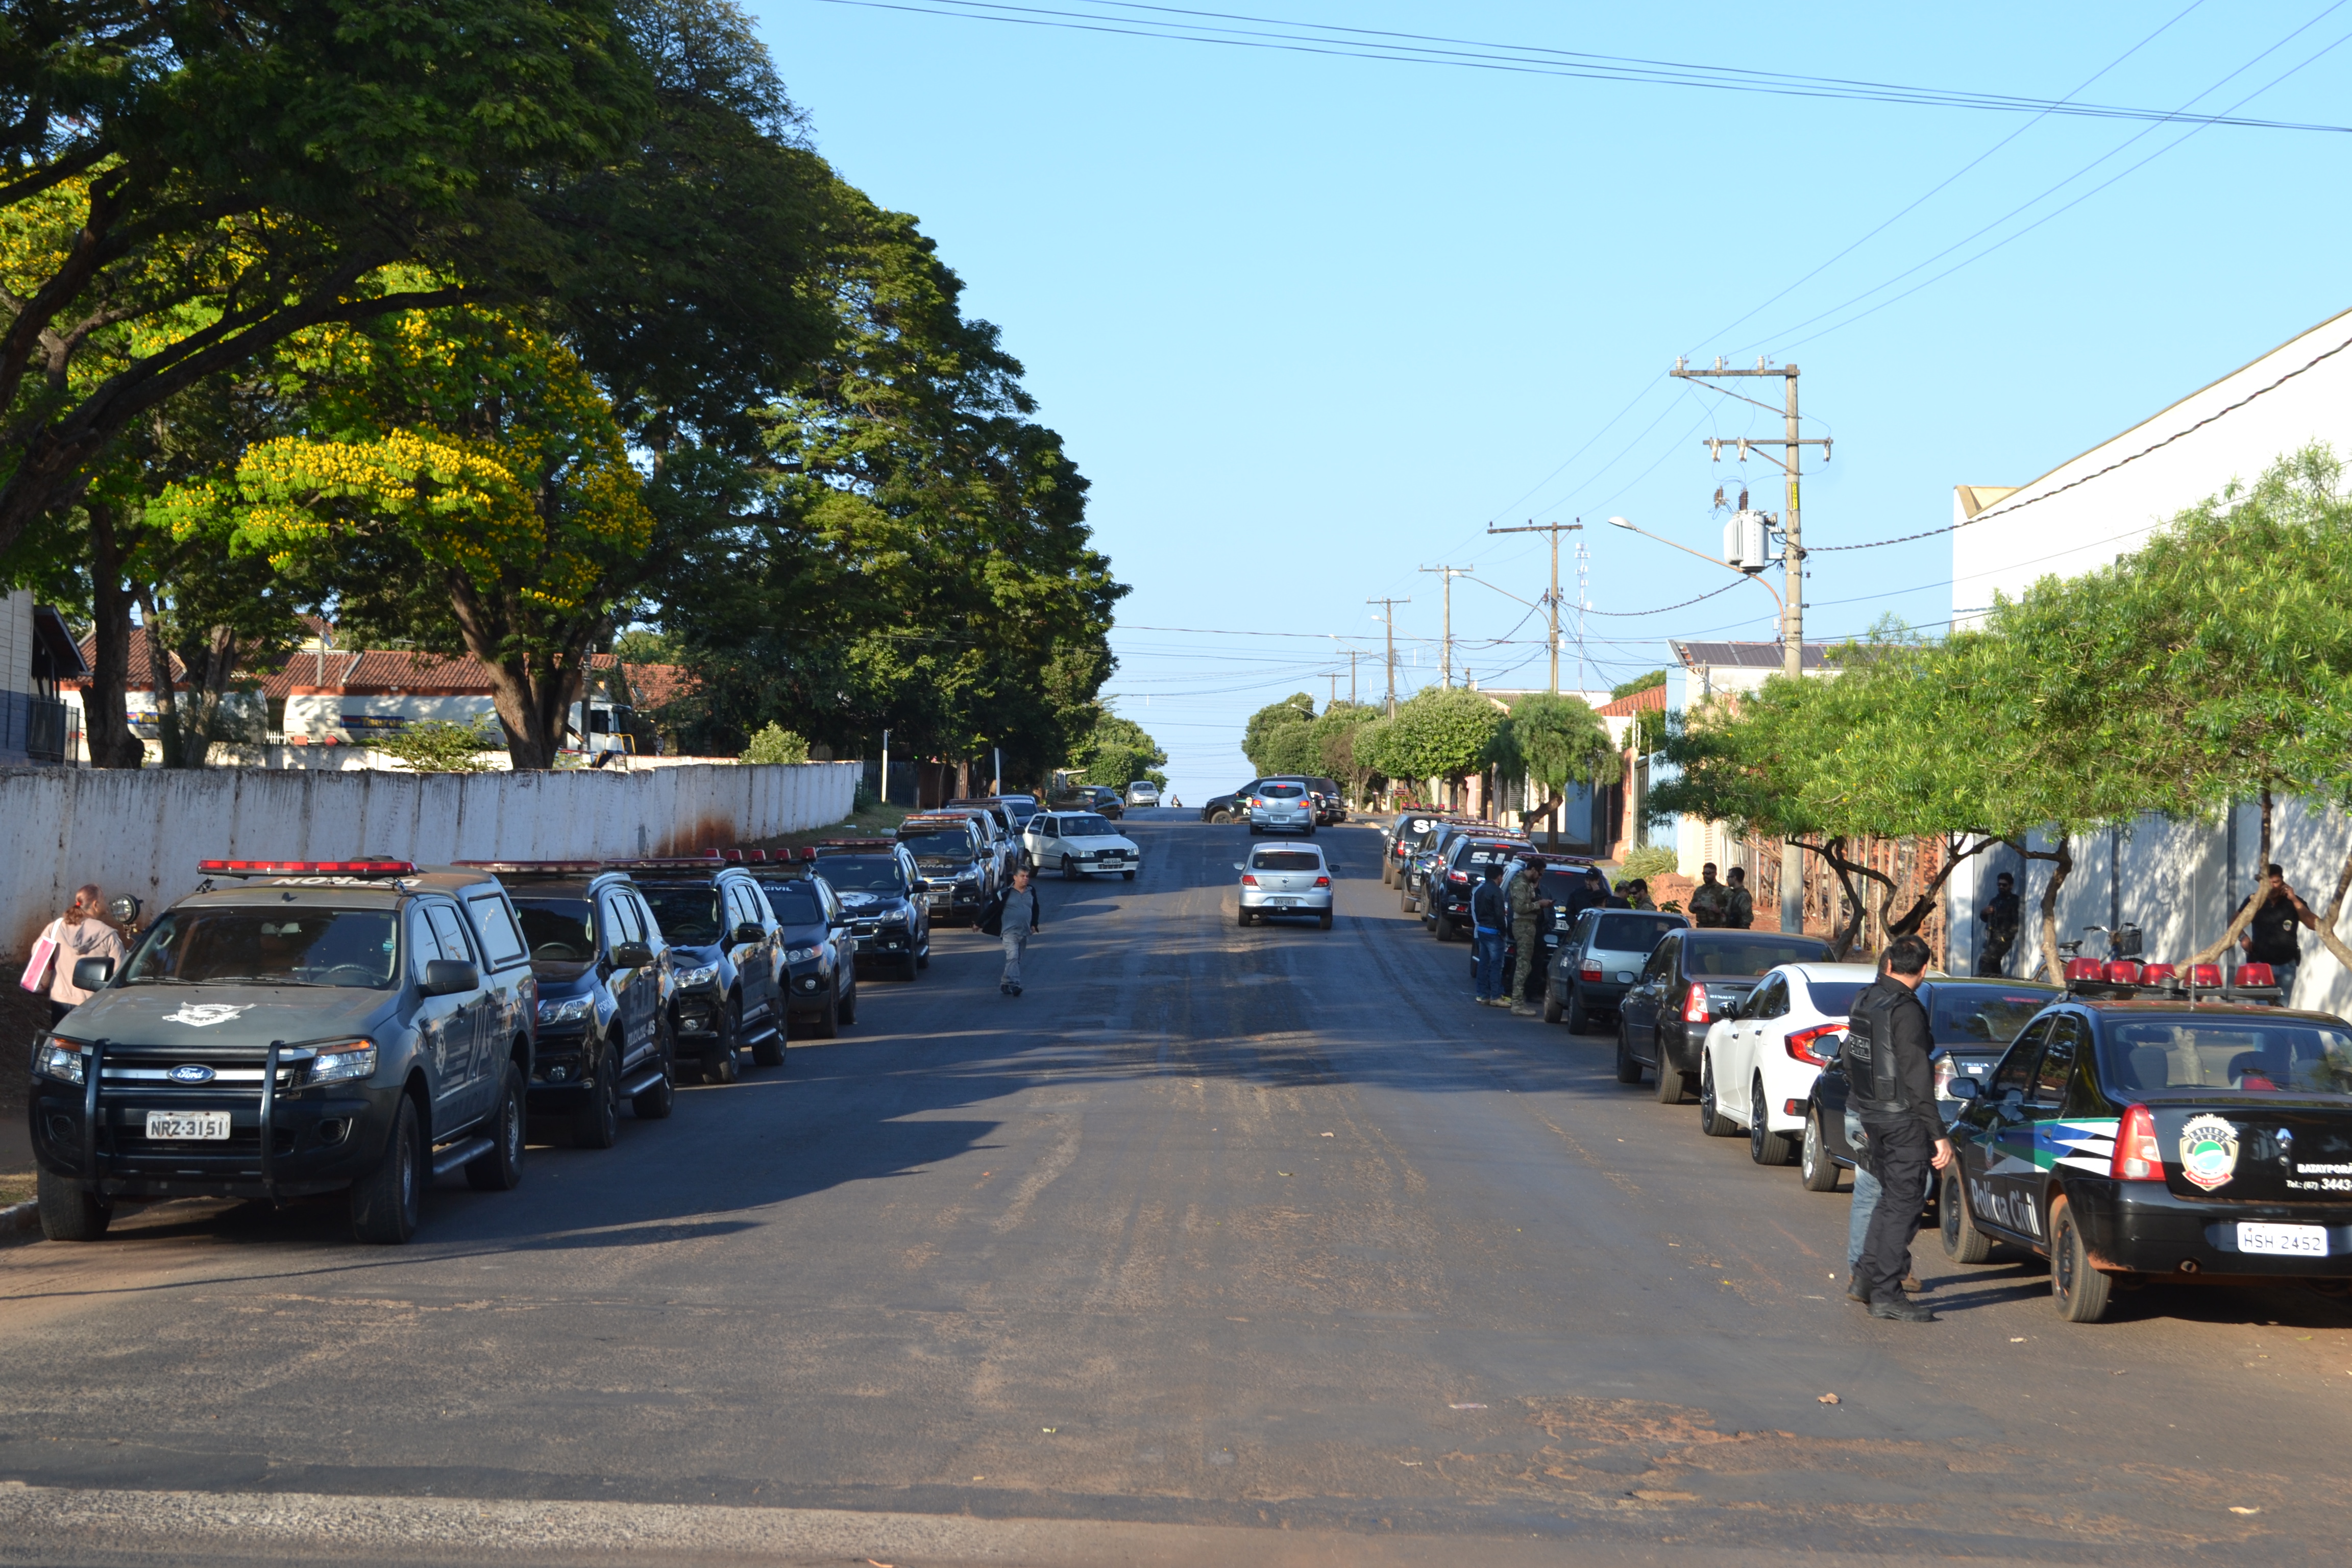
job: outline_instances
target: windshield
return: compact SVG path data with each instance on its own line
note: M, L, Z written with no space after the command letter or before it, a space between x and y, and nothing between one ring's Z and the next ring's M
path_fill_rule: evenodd
M718 889L706 886L654 886L640 889L656 915L658 926L669 942L683 945L708 945L720 942L724 929Z
M915 856L960 859L969 859L973 852L969 835L961 830L902 835L901 841Z
M1755 976L1783 963L1826 961L1830 957L1826 944L1817 941L1761 939L1721 942L1689 941L1685 942L1684 963L1685 973L1695 975L1727 976Z
M1060 818L1059 835L1067 837L1102 837L1114 836L1115 831L1107 819L1099 816L1087 815Z
M814 888L806 882L764 883L761 889L778 922L789 926L824 924L826 919L822 900Z
M2052 994L2028 992L1995 985L1974 985L1937 983L1928 987L1932 1037L1937 1045L1963 1046L1974 1042L2003 1046L2012 1040L2029 1020L2052 1000Z
M1040 808L1034 801L1008 799L1005 803L1005 809L1017 824L1025 824L1030 818L1037 814Z
M1591 947L1599 951L1646 954L1653 951L1665 933L1681 926L1682 921L1621 914L1604 914L1600 917Z
M528 947L534 961L586 962L596 956L593 903L584 898L516 899L516 902Z
M1315 871L1322 868L1321 858L1313 851L1291 850L1261 850L1255 855L1252 861L1252 869L1283 871Z
M839 856L825 855L817 861L817 871L836 891L846 890L895 893L907 891L900 864L895 856L872 855ZM771 900L772 905L774 889L771 889Z
M2352 1100L2352 1037L2341 1029L2303 1022L2271 1022L2235 1016L2223 1020L2182 1016L2175 1018L2108 1022L2099 1048L2103 1076L2113 1089L2129 1094L2224 1089L2255 1093L2283 1093Z
M389 990L397 980L396 921L391 910L261 909L214 908L170 911L152 929L124 972L125 984L256 982Z

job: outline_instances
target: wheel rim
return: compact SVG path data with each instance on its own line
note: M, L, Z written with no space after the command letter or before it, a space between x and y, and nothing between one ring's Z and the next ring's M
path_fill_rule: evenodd
M399 1177L400 1186L400 1200L404 1213L414 1213L417 1204L416 1161L414 1136L401 1140Z
M1961 1215L1959 1211L1960 1197L1956 1182L1947 1179L1944 1183L1939 1197L1939 1227L1948 1244L1956 1248L1959 1241Z
M1803 1174L1810 1180L1818 1175L1819 1139L1817 1123L1809 1117L1806 1126L1801 1154Z
M511 1091L506 1099L502 1128L502 1136L507 1157L510 1163L520 1163L522 1152L522 1120L520 1104Z
M1714 1083L1710 1061L1702 1060L1700 1104L1703 1119L1711 1122L1715 1119L1716 1100ZM1660 1063L1663 1068L1663 1056Z
M1751 1094L1751 1118L1749 1129L1749 1140L1751 1157L1760 1163L1767 1131L1765 1121L1766 1109L1760 1087Z
M2071 1296L2074 1277L2074 1238L2071 1218L2061 1219L2054 1240L2052 1260L2053 1292L2063 1301Z

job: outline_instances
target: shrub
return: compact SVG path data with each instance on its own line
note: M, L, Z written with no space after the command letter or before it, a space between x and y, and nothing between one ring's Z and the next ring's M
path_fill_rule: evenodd
M750 742L739 759L743 764L772 764L805 763L810 760L809 744L803 737L772 721L751 737Z
M1647 879L1674 874L1678 870L1678 854L1673 847L1646 844L1628 851L1621 861L1620 875L1622 879Z
M504 739L483 725L463 725L445 721L425 720L412 721L394 733L371 742L372 748L394 757L413 772L465 773L489 771L492 765L487 754L504 748Z

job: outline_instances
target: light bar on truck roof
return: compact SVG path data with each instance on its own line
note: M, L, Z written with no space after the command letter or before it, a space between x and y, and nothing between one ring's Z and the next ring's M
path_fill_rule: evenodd
M596 874L604 868L604 862L593 860L459 860L452 863L457 867L499 874L583 876Z
M826 848L856 849L887 849L895 847L898 842L895 838L863 837L828 839L821 841L820 847Z
M208 859L199 860L200 873L236 876L304 875L352 877L404 877L417 874L418 868L414 863L378 858L331 861Z

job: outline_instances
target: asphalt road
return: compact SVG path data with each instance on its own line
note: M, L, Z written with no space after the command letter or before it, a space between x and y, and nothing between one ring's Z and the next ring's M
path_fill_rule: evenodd
M2352 1435L2352 1310L2296 1289L2148 1289L2094 1328L2059 1322L2037 1268L1949 1267L1931 1237L1914 1249L1940 1324L1876 1322L1842 1297L1847 1195L1818 1195L1612 1076L1610 1043L1469 1005L1468 947L1433 942L1380 883L1369 829L1323 834L1342 877L1338 927L1236 928L1230 883L1247 833L1167 812L1129 818L1148 861L1137 883L1048 881L1024 998L1000 997L992 943L948 931L919 983L866 982L858 1026L731 1087L688 1089L670 1121L627 1125L614 1152L533 1148L520 1191L485 1195L443 1182L414 1246L368 1250L343 1239L340 1209L171 1204L128 1217L103 1245L0 1247L0 1562L421 1561L989 1563L1865 1561L1897 1554L2072 1562L2336 1560L2350 1523L2339 1478Z

